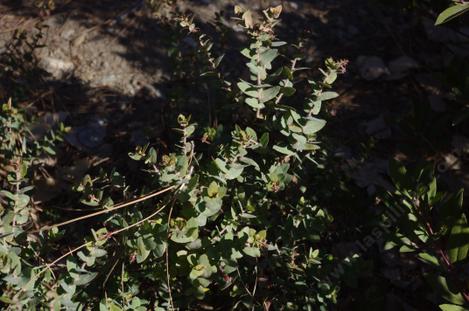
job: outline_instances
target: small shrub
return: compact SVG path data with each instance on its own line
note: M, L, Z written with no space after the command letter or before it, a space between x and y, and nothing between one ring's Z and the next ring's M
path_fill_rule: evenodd
M277 39L274 31L282 10L280 6L265 10L259 22L251 11L235 7L240 22L250 38L249 45L241 51L247 62L248 76L234 84L225 80L218 67L223 58L212 55L210 42L203 36L197 37L211 77L216 80L236 111L244 111L244 117L226 123L198 125L190 116L179 115L177 119L179 142L166 154L150 146L144 146L129 154L132 159L140 162L147 175L145 185L129 185L117 171L94 177L88 175L75 189L81 196L80 203L99 209L93 213L52 225L41 224L36 232L30 230L34 191L30 186L27 168L12 170L16 175L3 184L1 244L3 303L17 309L65 309L98 308L102 310L198 309L203 306L240 308L325 308L335 302L338 288L327 277L328 252L320 249L321 236L332 219L326 210L318 206L308 181L317 169L315 155L321 149L317 134L327 123L318 117L323 102L339 96L330 89L339 74L344 71L346 63L327 59L320 81L298 79L300 58L289 59L285 53L288 44ZM21 159L21 163L29 163L27 135L21 132L12 142L8 136L2 137L2 145L14 145L19 149L10 160ZM62 245L68 235L83 231L74 224L89 219L91 234L87 234L82 244ZM117 193L141 193L138 198L116 205L112 199ZM309 96L304 100L296 91L297 85L304 82L309 89ZM181 26L190 30L195 29L190 19L181 19ZM11 124L7 119L1 124Z

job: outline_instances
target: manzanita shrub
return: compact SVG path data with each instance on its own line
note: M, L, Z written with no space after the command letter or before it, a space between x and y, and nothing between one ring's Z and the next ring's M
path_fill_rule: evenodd
M385 249L390 250L398 250L401 254L420 263L422 281L425 285L427 299L444 311L459 310L467 310L469 303L469 272L467 263L469 258L469 232L468 211L463 208L463 191L451 194L439 191L432 165L418 166L410 169L397 162L392 162L390 168L390 174L395 187L394 191L388 192L383 201L386 209L401 217L396 217L391 214L384 215L383 223L397 221L398 225L388 237Z
M36 215L34 192L30 182L31 165L41 152L54 152L53 146L36 150L26 128L30 125L8 104L4 106L1 116L1 162L11 168L2 177L0 243L2 303L6 309L53 309L145 310L222 308L325 309L336 301L338 286L330 282L324 261L330 261L329 253L319 248L325 228L332 220L329 214L314 201L314 191L309 182L317 169L315 157L320 147L317 134L327 122L319 117L322 103L338 96L330 89L339 74L344 71L345 62L327 59L320 81L306 80L298 75L301 58L287 59L288 44L277 39L275 30L282 7L266 9L260 19L250 11L236 6L235 12L250 41L241 53L245 57L248 74L234 83L224 80L222 74L214 74L235 112L244 111L244 118L215 127L211 124L198 125L189 115L177 117L179 141L165 153L149 145L138 148L128 155L139 164L146 175L144 186L131 184L115 170L95 176L87 176L74 188L80 199L75 203L90 207L90 214L67 220L59 216ZM207 58L209 69L216 73L222 58L212 56L211 45L202 35L198 41ZM298 84L309 88L308 98L299 98L295 92ZM181 19L181 26L194 32L195 27L190 19ZM112 200L135 197L117 204Z

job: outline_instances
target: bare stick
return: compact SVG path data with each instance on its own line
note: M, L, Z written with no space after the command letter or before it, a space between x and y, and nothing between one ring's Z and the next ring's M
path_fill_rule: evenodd
M165 256L166 262L166 272L167 282L168 292L169 296L170 310L174 310L174 306L170 281L169 262L169 247L167 247ZM173 200L168 216L168 222L167 220L168 226L168 240L169 238L170 225L170 221L171 219L175 200Z
M78 217L59 223L52 225L46 226L36 230L32 231L32 233L47 231L51 230L51 229L60 227L76 222L93 217L111 212L144 201L162 194L171 190L177 186L171 186L158 191L154 192L148 194L132 200L125 202L117 204L109 208L92 213L82 216Z

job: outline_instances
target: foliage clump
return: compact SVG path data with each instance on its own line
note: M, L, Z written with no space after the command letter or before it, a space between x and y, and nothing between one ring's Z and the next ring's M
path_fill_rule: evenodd
M223 79L223 74L211 74L222 83L226 98L233 98L233 108L246 111L247 118L217 127L207 124L201 127L188 116L180 115L177 119L180 141L166 154L150 146L143 146L128 155L140 163L147 175L145 188L131 190L141 193L142 197L125 204L114 204L109 189L129 189L124 178L116 172L97 177L87 176L75 189L81 196L80 203L100 209L95 213L53 225L43 226L34 233L28 225L34 205L27 193L34 190L27 185L28 137L20 130L28 125L24 119L20 125L11 124L14 120L6 119L1 123L9 127L1 141L5 151L14 145L17 149L9 161L17 161L14 177L8 179L8 188L2 191L2 243L3 303L21 308L77 308L98 306L102 309L142 310L149 308L196 308L201 302L220 304L219 297L225 297L222 306L260 307L264 305L298 307L309 305L327 305L336 299L336 287L323 278L322 253L317 250L317 244L331 217L313 201L314 191L307 182L317 166L315 155L321 147L317 135L327 122L319 118L322 103L338 95L329 89L343 69L343 63L327 60L321 81L306 80L310 96L304 100L286 100L296 94L297 78L299 58L290 59L282 53L289 44L276 39L275 30L281 11L281 6L265 10L259 23L253 20L253 12L237 7L236 11L250 39L249 46L241 51L247 59L248 79L239 79L235 85ZM94 219L90 234L84 236L84 244L71 246L67 252L59 244L69 230L68 226L87 218ZM217 73L222 57L212 57L211 43L201 36L199 41L207 56L210 72ZM190 19L182 19L180 24L191 32L195 29ZM4 117L13 118L9 106L3 110ZM148 189L164 189L155 194ZM95 295L96 290L102 291L103 295ZM45 149L53 153L53 146Z
M354 290L374 263L356 250L343 251L353 237L347 236L350 228L336 228L350 217L341 207L330 207L326 198L344 196L345 206L355 196L341 176L334 176L333 163L322 143L321 131L327 125L324 104L339 96L332 89L334 83L346 69L347 61L328 59L312 79L310 68L302 67L301 53L289 56L301 47L280 40L276 33L282 11L281 6L266 9L259 14L236 5L236 20L248 39L239 56L247 66L235 77L224 69L226 59L216 51L215 44L197 28L192 18L181 16L177 19L180 30L195 38L197 56L171 51L179 63L173 77L198 80L192 82L213 94L215 103L189 114L176 104L191 101L192 93L179 92L169 99L174 109L169 114L176 138L174 145L162 146L153 141L125 154L134 170L117 168L91 170L66 193L81 215L74 217L61 214L61 202L38 202L34 180L44 171L44 157L57 157L63 150L62 137L69 130L62 124L39 137L31 132L35 120L27 112L7 101L0 112L0 271L1 305L9 309L52 310L166 310L189 309L330 310L339 307L345 290ZM360 214L360 234L368 249L384 246L382 251L418 261L425 280L425 296L444 310L464 310L469 300L465 267L469 257L467 212L462 207L462 192L450 195L438 190L432 167L407 168L395 162L389 169L393 186L379 194L375 208L383 213L367 218ZM148 1L157 10L160 2Z

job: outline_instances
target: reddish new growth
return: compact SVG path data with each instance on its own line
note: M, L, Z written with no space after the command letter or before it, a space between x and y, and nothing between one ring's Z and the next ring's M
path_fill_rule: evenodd
M347 59L341 59L336 62L338 73L342 74L346 73L348 64L349 64L349 60Z

